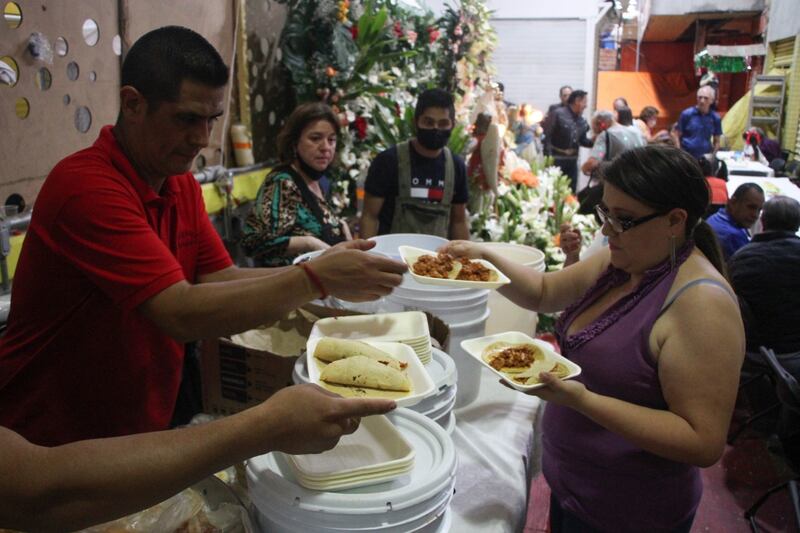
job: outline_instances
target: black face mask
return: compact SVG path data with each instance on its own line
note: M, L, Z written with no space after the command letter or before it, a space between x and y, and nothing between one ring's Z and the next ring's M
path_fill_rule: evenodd
M303 174L313 181L317 181L321 179L325 174L328 169L328 167L320 171L307 164L303 159L303 158L298 155L297 160L299 167Z
M426 129L418 128L416 137L422 146L430 150L438 150L446 146L450 137L452 130L450 129Z

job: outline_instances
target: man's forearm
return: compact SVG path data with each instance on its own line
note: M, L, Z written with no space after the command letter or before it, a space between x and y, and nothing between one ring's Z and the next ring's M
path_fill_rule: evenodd
M11 514L20 518L7 526L39 531L70 531L111 520L150 506L171 496L184 488L233 463L263 452L263 442L260 450L247 436L254 421L251 412L246 412L213 422L204 426L195 426L176 431L160 432L101 440L84 441L53 448L34 447L16 466L21 473L27 473L10 499L20 498Z
M200 276L199 283L219 282L241 280L266 277L273 276L285 272L290 269L295 267L289 266L266 268L241 268L236 266L232 266L225 269L206 275Z
M364 214L361 219L359 234L360 238L364 239L368 239L377 235L378 233L379 223L378 218L370 215Z
M278 320L291 311L307 303L319 295L319 291L303 270L297 267L288 267L279 274L193 285L184 282L171 286L154 297L146 303L145 314L152 308L157 316L147 315L169 335L182 342L228 335L244 331Z

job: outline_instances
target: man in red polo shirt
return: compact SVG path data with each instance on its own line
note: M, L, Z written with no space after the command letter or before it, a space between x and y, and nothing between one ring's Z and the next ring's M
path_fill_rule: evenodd
M0 423L36 444L53 445L79 440L165 429L170 421L181 377L183 342L239 332L273 320L326 292L349 300L369 300L388 293L401 282L404 264L361 251L369 247L364 241L329 252L308 264L308 268L240 269L234 266L206 215L200 188L189 169L200 149L206 146L213 123L222 113L228 70L216 50L199 35L185 28L165 27L146 34L130 48L122 67L119 114L116 125L103 128L95 144L62 160L49 175L38 196L17 269L7 331L0 345Z

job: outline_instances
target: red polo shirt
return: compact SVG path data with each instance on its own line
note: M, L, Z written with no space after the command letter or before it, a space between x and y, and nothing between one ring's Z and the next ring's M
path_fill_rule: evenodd
M81 439L105 437L165 429L170 421L181 377L183 345L170 338L136 309L141 303L184 278L194 284L200 275L216 272L233 264L205 211L201 190L191 173L168 177L159 195L139 177L106 126L93 146L65 158L52 171L39 192L16 272L7 332L0 342L0 424L13 429L37 444L56 445Z

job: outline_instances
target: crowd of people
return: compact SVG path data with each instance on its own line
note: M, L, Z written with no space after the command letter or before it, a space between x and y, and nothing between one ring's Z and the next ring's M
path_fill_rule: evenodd
M257 407L207 425L168 431L180 381L184 342L240 332L277 319L313 299L330 295L353 301L377 300L402 282L405 264L368 252L373 243L361 239L385 233L429 233L450 239L443 252L490 260L512 280L500 293L520 306L543 312L561 311L556 333L563 354L583 367L580 377L566 382L542 373L546 386L532 393L548 402L543 423L543 472L552 490L551 531L689 531L703 490L698 469L714 464L722 455L746 350L767 342L781 351L800 351L790 325L800 307L781 299L796 285L793 273L800 261L800 204L782 196L765 201L758 185L744 184L711 215L708 174L697 162L718 147L719 121L708 89L698 90L697 105L683 112L672 134L654 130L657 108L646 106L636 120L624 98L584 119L588 93L565 85L542 121L543 148L578 188L578 147L591 147L591 154L579 169L592 177L591 210L600 220L603 245L590 257L580 257L580 241L567 223L560 239L569 259L566 269L544 273L516 264L497 251L469 241L467 169L464 160L446 147L456 119L452 94L436 88L421 92L416 105L414 136L378 154L368 172L358 236L335 213L320 182L335 162L340 122L324 103L303 104L293 110L278 139L280 162L264 180L247 221L242 244L257 266L245 269L234 265L209 221L191 166L222 109L230 70L205 38L186 28L164 27L143 35L123 58L118 121L102 130L94 145L63 160L52 170L39 194L18 266L8 326L0 350L0 527L61 531L101 522L150 505L228 464L269 450L316 454L357 429L361 417L392 411L393 401L340 398L313 385L287 387ZM756 279L767 262L774 278L787 284L766 296ZM292 266L299 253L323 251L313 260ZM518 135L536 137L540 133L526 120ZM764 231L750 241L749 231L760 215ZM743 324L738 301L746 302Z

